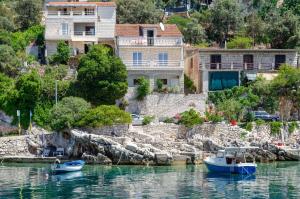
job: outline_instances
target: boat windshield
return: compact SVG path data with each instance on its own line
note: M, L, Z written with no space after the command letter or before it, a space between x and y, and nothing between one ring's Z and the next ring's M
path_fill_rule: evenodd
M217 156L217 158L224 158L224 152L222 151L218 151Z

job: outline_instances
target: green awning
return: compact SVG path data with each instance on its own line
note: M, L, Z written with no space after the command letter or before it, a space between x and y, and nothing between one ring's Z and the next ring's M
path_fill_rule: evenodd
M229 72L225 71L227 72L209 72L209 91L214 91L228 89L232 88L239 85L239 72Z

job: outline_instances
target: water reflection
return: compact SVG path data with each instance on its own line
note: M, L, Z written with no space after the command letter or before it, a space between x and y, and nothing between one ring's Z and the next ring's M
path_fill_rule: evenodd
M8 164L0 168L0 198L89 198L184 198L300 198L298 191L300 188L300 163L284 163L260 164L256 175L247 176L235 175L223 175L210 173L202 166L153 167L131 166L86 166L83 171L58 175L49 175L49 168L47 165L27 164Z

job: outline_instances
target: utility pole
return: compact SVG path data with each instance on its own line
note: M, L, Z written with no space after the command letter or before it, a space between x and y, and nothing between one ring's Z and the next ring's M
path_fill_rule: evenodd
M30 118L29 131L31 135L32 133L32 111L30 109Z
M58 99L58 95L57 97L58 93L57 95L58 91L56 90L58 90L57 86L58 87L57 83L58 85L58 80L55 80L55 105L57 105Z
M17 110L18 124L18 130L20 136L21 134L21 130L20 117L20 110Z

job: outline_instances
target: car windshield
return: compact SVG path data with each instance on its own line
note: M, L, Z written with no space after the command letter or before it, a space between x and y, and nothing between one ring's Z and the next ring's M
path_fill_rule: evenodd
M255 112L255 115L268 115L268 113L264 111L259 111Z

